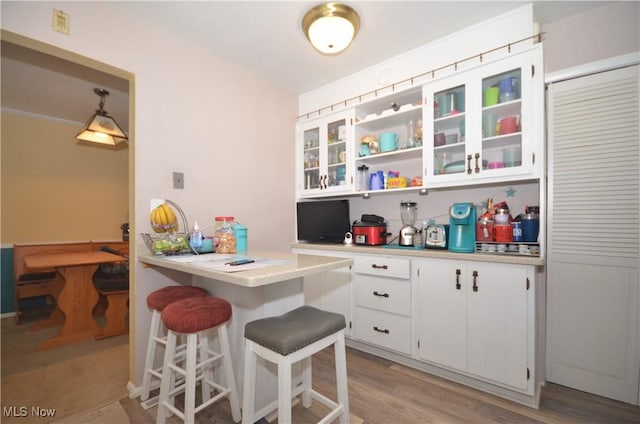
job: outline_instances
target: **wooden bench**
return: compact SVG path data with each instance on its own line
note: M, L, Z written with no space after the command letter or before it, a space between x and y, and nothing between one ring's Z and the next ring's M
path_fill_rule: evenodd
M108 246L117 250L128 248L128 242L98 241L90 241L86 242L53 243L35 244L13 244L13 261L15 296L15 320L19 323L23 312L20 307L20 301L24 299L45 296L50 296L56 299L63 286L63 282L54 269L48 270L30 270L25 268L24 260L25 256L32 255L58 253L82 252L98 250L103 246ZM33 329L43 328L61 322L64 318L57 307L52 313L47 323L41 323L34 325Z
M48 270L32 270L26 269L24 262L25 256L43 254L77 252L91 251L92 247L90 242L75 242L71 243L24 244L14 244L13 253L14 276L15 292L15 318L18 324L21 318L22 312L20 306L20 300L30 298L44 296L52 296L55 300L63 286L63 282L54 269ZM57 318L53 321L58 322L65 317L61 316L60 311L56 309L52 314L51 318Z

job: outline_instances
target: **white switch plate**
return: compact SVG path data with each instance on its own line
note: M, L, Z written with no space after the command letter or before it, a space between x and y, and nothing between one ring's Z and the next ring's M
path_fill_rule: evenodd
M65 13L61 10L54 9L52 17L52 27L54 31L57 31L67 35L69 35L70 31L70 18L69 14Z

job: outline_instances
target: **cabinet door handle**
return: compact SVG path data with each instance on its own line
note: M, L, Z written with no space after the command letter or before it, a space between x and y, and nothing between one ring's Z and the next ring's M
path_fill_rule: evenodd
M472 156L470 153L467 157L467 174L471 174L472 173L471 164Z
M479 161L480 155L479 153L475 153L475 172L478 173L480 172Z
M478 292L477 278L479 274L478 273L477 271L473 271L472 276L473 274L473 290L474 292Z
M374 326L373 329L374 331L379 332L386 334L388 334L391 332L387 329L383 329L385 330L379 328L376 326Z
M376 291L374 291L373 294L375 296L383 297L388 298L391 296L387 293L380 293Z
M461 289L461 285L460 280L461 271L460 269L456 269L456 289L459 290Z
M384 269L384 270L388 269L388 266L386 265L382 265L372 264L371 267L375 269Z

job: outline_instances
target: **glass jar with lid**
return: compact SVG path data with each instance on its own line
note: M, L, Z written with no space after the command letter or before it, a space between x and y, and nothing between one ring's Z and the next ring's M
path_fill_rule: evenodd
M215 218L214 248L216 253L236 253L236 238L234 234L234 216L219 216Z

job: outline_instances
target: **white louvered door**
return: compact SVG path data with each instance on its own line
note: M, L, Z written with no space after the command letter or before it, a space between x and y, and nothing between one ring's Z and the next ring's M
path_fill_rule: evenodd
M639 66L633 66L548 85L549 160L547 278L547 380L563 385L630 403L638 404L638 388L640 371L639 320L639 225L640 215Z

